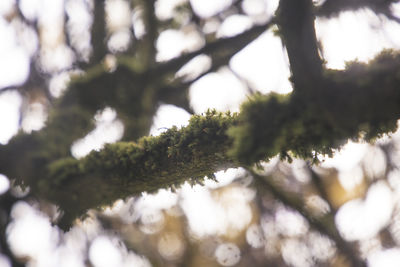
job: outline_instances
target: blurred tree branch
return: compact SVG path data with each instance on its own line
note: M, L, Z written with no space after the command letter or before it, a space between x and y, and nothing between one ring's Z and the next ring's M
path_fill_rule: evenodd
M340 252L344 254L351 263L353 267L365 267L367 266L365 262L358 258L358 254L352 246L344 240L341 237L335 225L334 218L334 214L330 213L326 214L321 217L316 217L307 210L303 199L299 198L297 194L286 191L275 182L273 181L272 177L266 177L258 174L251 169L246 169L255 179L255 183L266 188L269 192L286 206L295 210L301 214L307 221L310 225L321 233L327 236L336 243L336 246Z
M253 26L252 28L232 37L224 38L219 39L213 42L207 43L204 47L200 49L183 55L166 62L162 62L153 68L152 72L156 74L161 74L169 72L176 72L185 64L195 57L202 54L209 54L216 53L229 54L233 51L238 52L252 41L256 39L259 35L266 31L270 26L274 25L275 22L272 20L260 25Z
M212 178L214 172L231 167L245 166L249 169L255 164L278 155L283 159L291 160L293 156L317 161L318 154L332 155L333 149L341 147L348 139L369 141L397 129L397 122L400 117L400 54L395 51L385 51L366 64L353 62L343 71L326 69L319 55L314 25L315 16L328 16L344 10L367 6L379 13L395 1L382 1L374 4L370 1L327 1L316 9L310 0L281 0L277 15L266 23L255 26L235 36L206 43L202 48L182 55L166 62L155 62L156 51L155 44L161 26L155 15L154 1L141 1L133 3L144 9L145 36L134 45L139 55L131 52L116 56L116 66L110 69L104 61L105 56L109 53L106 41L107 36L104 1L94 1L91 42L93 51L88 65L81 66L85 73L72 77L64 96L52 102L46 126L42 130L28 134L21 132L6 145L0 145L0 172L17 181L30 187L33 195L56 204L65 212L59 224L67 230L75 218L82 217L88 209L111 205L115 200L144 192L153 192L161 188L178 186L184 182L201 183L205 176ZM160 101L177 105L193 113L187 97L187 88L201 77L229 63L230 58L273 25L278 25L279 34L288 52L294 90L290 95L271 94L267 95L255 94L243 104L239 114L226 114L210 111L202 115L193 115L188 126L181 129L173 128L156 137L146 137ZM125 130L122 142L111 144L80 159L72 158L70 149L73 142L82 137L94 128L94 115L106 107L114 108L123 122ZM354 254L353 248L342 239L334 226L331 217L328 225L312 217L304 207L304 203L287 195L261 176L251 173L282 202L300 212L312 226L331 238L355 266L366 266ZM205 54L212 58L212 67L189 82L175 77L176 72L196 56ZM326 194L314 175L315 184L323 198ZM37 73L31 68L30 77L35 78ZM32 83L29 78L22 87ZM201 20L194 15L192 19Z

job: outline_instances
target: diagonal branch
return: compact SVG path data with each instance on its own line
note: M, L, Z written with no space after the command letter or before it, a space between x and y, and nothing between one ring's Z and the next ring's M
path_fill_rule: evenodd
M193 110L190 106L188 96L188 90L191 85L206 75L216 71L222 67L228 65L230 60L240 49L237 50L233 49L230 51L225 51L222 56L218 53L214 53L211 55L212 59L212 64L210 68L202 73L196 77L188 81L181 81L181 78L177 78L174 82L166 86L163 86L158 89L158 95L160 100L168 103L176 105L183 108L191 114L193 114ZM245 81L230 69L234 74L241 82L245 82ZM247 88L251 91L250 86L246 81ZM176 82L176 84L173 83Z
M238 52L246 46L264 32L275 23L273 20L271 20L264 24L255 26L244 32L235 36L227 38L222 38L214 42L208 43L202 48L198 50L188 53L164 63L161 63L152 69L152 73L158 74L162 74L174 72L178 71L181 67L195 57L202 54L210 54L219 52L222 53L232 53L229 51L234 51Z
M337 249L348 258L351 263L353 267L367 267L366 263L360 259L355 255L358 255L353 247L341 237L335 226L334 217L330 214L326 215L322 218L316 218L306 209L302 199L298 198L296 195L292 194L286 192L282 189L268 177L266 177L259 175L252 170L251 169L247 169L252 175L256 180L256 182L267 189L279 200L285 205L297 211L307 220L310 225L321 233L327 236L336 243Z
M334 215L336 214L337 210L332 204L328 195L328 193L324 184L323 185L322 177L319 176L321 175L318 175L309 163L307 163L307 167L311 174L311 177L313 184L316 188L319 194L327 203L331 214Z

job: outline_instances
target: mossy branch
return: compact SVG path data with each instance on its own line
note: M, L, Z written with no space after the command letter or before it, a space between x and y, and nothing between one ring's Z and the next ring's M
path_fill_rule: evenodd
M104 149L92 152L84 159L65 158L54 162L48 166L46 177L39 181L36 194L59 205L66 212L60 225L68 227L73 219L85 213L87 209L111 205L115 200L144 192L153 192L161 188L178 186L186 181L199 183L207 176L212 178L214 172L238 165L227 153L231 145L231 141L226 134L226 130L237 122L237 114L224 114L211 111L202 116L196 115L191 118L189 125L179 130L175 127L156 137L151 136L142 138L137 143L131 142L122 142L106 145Z
M175 126L159 136L141 138L137 143L123 142L107 145L104 149L90 153L87 157L79 160L67 157L68 152L58 148L57 143L64 148L69 146L59 143L54 126L63 129L69 125L60 112L54 119L56 123L40 132L29 135L19 135L6 146L0 146L0 171L12 178L21 177L31 186L33 194L40 198L49 200L59 205L66 212L62 223L67 226L75 218L85 213L87 209L112 204L115 200L146 191L152 192L158 189L178 185L186 181L201 182L205 175L210 177L216 171L237 166L248 166L261 160L266 160L279 154L283 158L289 159L293 156L316 159L318 154L332 154L334 148L338 148L350 138L370 140L395 130L400 116L400 54L387 50L368 64L353 63L344 71L325 71L324 80L312 87L313 95L296 92L289 95L255 95L242 105L240 114L224 114L211 111L202 116L196 115L191 118L189 125L179 130ZM73 114L79 111L64 109L67 119L74 119Z
M274 156L280 153L281 157L288 159L292 156L317 159L318 154L332 155L334 149L340 148L349 139L370 141L386 133L392 132L397 129L397 121L400 117L400 54L392 51L384 51L367 65L355 62L349 65L345 71L326 70L322 80L311 85L307 92L315 92L311 94L296 91L292 94L286 96L275 94L254 96L247 102L243 104L240 115L238 125L229 129L229 135L235 140L231 152L241 163L249 164Z
M85 213L87 209L111 204L115 200L146 191L152 192L158 189L178 185L186 181L201 182L205 176L212 177L212 173L231 167L248 166L261 160L266 160L279 154L283 158L294 156L304 158L316 158L318 154L332 154L334 148L338 148L350 138L370 140L395 130L400 116L400 55L386 51L369 64L354 63L345 71L330 71L326 73L324 83L315 85L314 91L321 91L325 94L315 94L315 98L306 97L302 94L280 95L275 94L254 96L242 106L240 114L224 114L213 111L207 112L204 116L196 115L191 118L189 125L179 130L175 126L159 136L141 138L138 143L122 142L108 145L102 150L93 152L81 160L66 158L51 163L36 188L36 194L57 204L67 213L62 222L67 226L72 219Z
M47 127L30 135L19 134L5 146L0 145L0 172L11 178L26 182L31 188L33 195L57 203L65 213L61 225L68 226L74 218L81 216L89 209L109 205L119 198L181 184L185 181L201 182L205 175L211 177L215 171L237 166L247 166L280 154L282 158L289 159L293 156L317 159L318 154L330 154L350 138L370 140L395 130L400 116L400 54L387 50L368 64L353 63L344 71L324 70L317 52L311 0L299 0L295 6L302 10L302 15L292 18L293 8L292 1L282 0L276 19L250 29L236 36L215 41L198 50L149 69L138 71L126 64L120 64L110 73L101 64L93 66L81 77L70 84L69 89L50 112ZM240 114L224 114L210 111L203 116L194 115L188 126L181 129L173 128L158 137L143 137L137 143L121 142L110 145L79 160L70 157L70 147L74 140L81 137L93 128L93 116L96 111L108 105L114 107L125 124L125 140L134 140L146 133L150 126L157 106L157 94L163 79L155 78L174 72L189 60L202 53L211 54L224 50L220 57L230 56L256 38L276 21L279 25L283 40L287 46L296 90L290 95L255 95L242 105ZM96 7L105 9L101 3Z

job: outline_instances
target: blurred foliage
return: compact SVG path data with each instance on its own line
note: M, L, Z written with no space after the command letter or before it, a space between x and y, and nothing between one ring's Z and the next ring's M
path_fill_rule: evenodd
M10 190L0 195L0 252L7 257L12 266L41 266L38 258L19 252L10 240L22 215L17 210L34 210L33 215L54 223L51 229L57 233L56 248L68 247L69 242L74 242L81 266L101 266L91 254L98 243L104 242L121 257L116 265L165 266L367 266L367 255L379 249L397 248L400 242L399 207L397 198L388 218L361 237L339 229L337 222L349 205L366 205L376 188L387 188L393 195L399 192L399 140L384 135L396 131L400 114L400 57L397 51L383 51L368 63L351 62L343 71L326 69L313 26L315 17L333 17L343 11L367 8L386 18L399 22L391 8L394 1L325 1L317 5L309 0L280 0L276 14L268 13L269 1L261 12L250 12L249 1L236 0L228 2L213 13L206 14L197 9L195 1L179 1L167 4L159 0L74 0L62 1L61 12L49 20L44 12L28 10L24 1L15 0L1 18L16 34L20 42L29 41L25 46L30 62L28 76L24 82L0 88L0 93L17 92L21 96L20 131L8 143L0 146L0 173L6 175L11 183ZM293 93L286 95L256 93L247 80L234 73L229 64L232 57L264 33L271 30L280 38L289 58ZM195 115L188 92L190 87L200 78L226 67L247 86L249 98L242 106L239 113L221 113L214 110ZM358 180L347 188L339 170L317 166L323 155L333 156L335 149L340 149L349 139L355 141L379 142L369 148L375 156L365 156L357 170ZM185 182L206 191L212 204L217 206L225 227L204 235L195 232L191 215L185 207L185 192L180 188ZM120 140L84 157L73 155L71 148L77 140L89 135L96 127L100 112L110 108L124 127ZM193 114L187 126L180 129L174 127L157 136L148 136L157 110L163 104L172 104ZM196 41L175 55L159 55L159 38L168 31L175 31ZM143 192L153 193L162 188L174 190L175 204L161 208L143 207ZM232 15L239 15L253 20L249 28L233 36L221 37L217 28ZM177 73L199 56L205 56L211 60L211 65L201 71L181 76ZM216 171L239 168L233 181L224 187L212 182ZM36 106L43 110L42 126L30 130L22 123L33 115ZM214 217L201 223L206 225L215 223Z

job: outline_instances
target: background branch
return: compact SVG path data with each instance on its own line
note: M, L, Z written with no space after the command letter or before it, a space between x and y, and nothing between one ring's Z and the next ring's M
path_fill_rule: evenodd
M335 226L334 218L333 214L328 214L323 216L323 218L318 218L312 215L305 207L306 206L302 199L298 198L295 194L291 194L282 190L277 184L273 182L271 177L266 177L259 175L251 169L247 169L255 179L257 184L264 187L273 194L273 196L283 203L284 205L293 209L300 213L307 221L310 225L321 233L327 236L335 242L337 248L341 253L345 255L347 259L351 262L351 266L356 267L365 267L368 265L363 261L357 257L358 254L352 246L344 240L342 238L337 230Z

